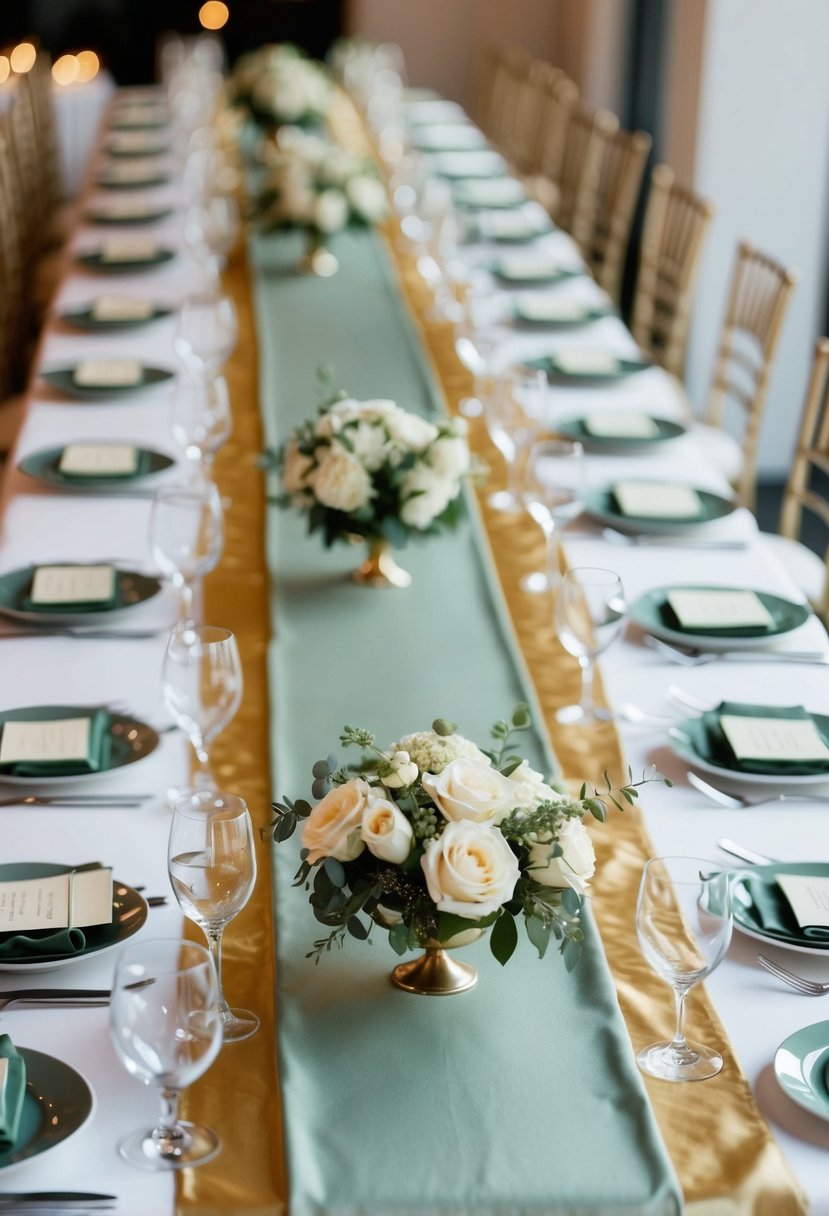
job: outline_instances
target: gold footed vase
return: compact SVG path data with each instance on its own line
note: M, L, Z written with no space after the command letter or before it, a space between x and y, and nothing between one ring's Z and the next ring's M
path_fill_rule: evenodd
M325 238L319 234L311 233L309 237L309 243L305 254L298 264L298 268L301 273L313 274L319 277L330 277L338 271L339 263L336 257L327 247Z
M406 589L412 584L412 576L398 565L394 558L390 543L384 539L369 539L369 555L353 575L353 580L359 585L377 588L391 588Z
M474 968L451 958L445 947L439 942L427 942L424 954L414 960L397 965L391 973L392 984L407 992L429 996L452 995L468 991L476 985L478 976Z

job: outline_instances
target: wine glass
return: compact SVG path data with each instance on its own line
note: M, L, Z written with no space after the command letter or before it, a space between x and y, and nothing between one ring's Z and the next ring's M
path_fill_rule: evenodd
M473 396L462 398L459 404L459 412L466 417L480 417L484 410L484 400L491 388L491 369L492 357L501 339L497 324L492 296L481 296L469 284L464 293L463 312L456 325L455 349L460 361L474 376Z
M524 506L520 483L521 460L537 436L543 422L547 390L547 380L543 371L518 367L509 370L499 381L493 394L485 396L484 415L490 438L504 457L507 465L507 488L489 495L488 504L497 511L512 513L522 512Z
M194 778L195 789L215 789L215 784L210 768L208 749L211 743L233 718L241 701L243 685L241 662L235 636L225 628L184 620L174 628L169 638L162 666L162 694L165 705L173 720L187 735L192 745L198 765Z
M584 567L571 569L561 581L556 600L556 620L558 637L565 650L578 659L582 676L582 691L579 703L557 710L557 721L566 724L588 724L613 717L609 710L597 709L593 702L593 680L595 659L620 633L625 621L626 607L621 579L612 571L599 568Z
M174 390L171 414L171 427L174 438L189 459L204 466L208 476L216 454L232 434L232 420L227 382L223 377L211 377L202 379L178 379Z
M186 300L178 313L173 345L175 352L185 367L199 375L207 376L217 373L235 348L238 338L238 321L235 306L231 298L226 296L200 296Z
M546 570L533 572L523 577L520 584L523 590L535 593L550 591L560 584L558 531L580 513L585 477L584 449L579 442L567 440L544 440L533 444L524 468L523 487L523 499L528 512L541 529L545 538L547 554Z
M223 994L221 975L221 947L224 928L248 903L256 878L256 864L251 820L244 799L231 794L202 792L177 801L172 819L168 850L168 869L172 887L183 913L202 928L206 936L218 978L219 1009L225 1042L241 1041L251 1036L259 1026L259 1018L248 1010L230 1010Z
M238 204L231 194L211 194L192 202L185 212L183 235L185 243L192 252L198 262L208 270L213 281L217 282L220 274L227 262L227 257L235 245L239 235L241 222Z
M208 1069L220 1050L222 1035L217 974L209 952L202 945L180 940L142 940L123 947L117 958L110 1003L110 1029L116 1052L128 1072L146 1085L155 1085L161 1091L161 1110L157 1126L133 1132L118 1144L119 1155L132 1164L148 1170L161 1171L179 1169L208 1162L220 1152L219 1138L211 1129L178 1120L179 1091L193 1083Z
M172 484L159 489L154 498L150 516L149 537L154 560L180 592L183 619L192 617L194 583L217 566L223 548L223 510L217 487L212 482L203 481L184 485Z
M636 926L641 950L649 966L673 989L676 1008L676 1030L672 1041L655 1043L638 1053L637 1062L644 1072L664 1080L679 1081L706 1079L719 1073L723 1066L721 1053L704 1046L688 1042L683 1031L684 1004L688 992L720 963L729 945L732 931L732 905L729 873L713 863L698 858L667 857L648 860L642 875L636 910Z

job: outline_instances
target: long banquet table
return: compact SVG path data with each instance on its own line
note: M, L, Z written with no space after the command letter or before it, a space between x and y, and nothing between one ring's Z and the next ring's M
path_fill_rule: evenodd
M449 675L453 645L426 655L409 641L418 623L405 593L359 591L346 582L357 553L322 553L294 519L270 516L267 535L275 611L270 655L273 779L265 771L268 694L264 669L268 588L262 565L262 480L252 470L260 440L255 416L254 315L261 352L261 401L266 438L279 441L288 425L312 412L315 365L333 362L343 385L357 396L397 396L403 383L420 396L410 408L454 408L469 385L445 324L425 321L426 290L390 226L386 241L369 233L337 238L343 267L334 281L295 280L290 272L300 247L293 237L257 237L226 280L243 310L243 341L229 368L238 433L217 468L222 489L231 495L225 560L205 590L204 615L239 632L245 656L246 694L240 719L216 748L221 781L247 796L259 822L266 822L268 793L293 793L312 759L337 743L329 724L362 720L384 740L467 705L462 728L474 738L509 707L486 699L497 690L526 691L541 724L577 690L575 664L557 651L545 598L521 596L517 578L541 560L540 541L528 521L473 507L459 539L434 540L402 558L435 602L433 628L465 643L458 670ZM96 1115L76 1139L0 1179L2 1189L91 1188L117 1193L120 1213L276 1211L283 1189L271 1026L265 850L258 903L228 929L228 990L266 1014L260 1036L226 1051L191 1096L190 1110L216 1125L226 1145L222 1158L180 1180L134 1172L116 1157L115 1140L155 1114L156 1096L128 1078L109 1044L106 1010L8 1011L2 1027L19 1041L62 1058L88 1076L97 1097ZM829 1213L826 1124L796 1108L777 1088L770 1068L776 1044L820 1012L754 967L755 944L736 934L728 957L706 984L711 1003L691 997L691 1027L706 1040L726 1034L727 1068L718 1080L688 1087L647 1083L648 1095L692 1211L785 1213L805 1210L777 1144L816 1213ZM140 811L6 808L3 859L82 862L98 855L127 883L166 893L167 787L184 778L189 760L180 735L166 732L159 749L135 770L99 779L95 791L150 790L158 797ZM654 762L677 786L647 786L641 815L655 851L716 855L716 839L727 834L771 856L806 857L822 850L819 802L732 812L707 803L684 782L684 768L664 744L664 728L618 723L624 755L635 771ZM159 679L164 633L145 641L0 638L4 660L0 708L52 702L125 702L149 722L164 722ZM116 558L148 567L148 500L54 495L11 469L4 492L0 569L36 561ZM829 698L826 667L740 663L677 669L643 647L634 628L602 658L607 701L665 713L664 690L672 681L706 699L801 701L820 712ZM596 916L634 1046L670 1029L670 993L649 974L636 948L631 901L647 840L633 812L594 833L601 866L594 884ZM568 564L611 566L622 575L628 599L669 580L738 583L797 596L765 551L750 514L738 510L715 531L747 542L743 551L695 553L667 543L654 549L614 546L581 520L565 545ZM303 981L301 953L315 930L304 917L302 893L288 888L291 854L282 846L275 865L279 996L288 1011L326 1001L327 982L353 1007L356 971L381 982L393 959L380 940L325 960ZM84 438L146 440L175 454L168 432L169 389L159 388L126 405L69 404L35 381L14 461L41 447ZM324 1189L343 1146L323 1137L296 1091L296 1055L313 1048L285 1012L280 1047L287 1155L311 1174L310 1199L293 1180L294 1211L372 1210ZM38 354L42 369L95 356L134 357L173 367L173 319L115 337L79 337L51 321ZM564 983L557 956L537 964L524 942L521 956L496 975L480 945L469 950L483 974L477 993L422 1011L419 1002L401 1006L401 1017L478 1019L514 983ZM682 405L671 381L653 368L610 390L553 389L551 422L590 409L644 408L679 417ZM118 280L117 290L176 303L201 287L200 270L184 253L178 212L151 234L179 251L169 266ZM591 778L619 762L617 735L604 726L593 733L551 730L553 749L566 775ZM399 682L337 689L337 648L349 647L365 667L378 637L393 638ZM501 632L500 658L441 583L461 550L475 551L466 595L477 593ZM654 475L724 491L689 434L663 451ZM590 484L653 472L653 460L589 457ZM69 262L55 310L113 288ZM553 349L565 338L516 336L506 325L499 354L505 362ZM104 988L111 980L111 956L74 965L59 981ZM609 316L590 329L589 341L625 354L635 349L620 320ZM180 936L182 917L173 900L151 912L145 934ZM829 649L820 623L813 619L776 649ZM363 1136L388 1144L368 1102L355 1107L354 1155ZM162 628L176 619L173 597L167 592L132 618ZM553 1018L547 1043L544 1008L530 1019L532 1053L544 1053L557 1039ZM544 1094L552 1146L562 1107L558 1095ZM599 289L581 277L560 289L591 302ZM473 423L471 442L501 468L480 423ZM577 261L570 239L555 232L541 243ZM82 223L71 248L88 248L100 235ZM494 250L476 245L469 253L483 275ZM181 202L175 181L146 195ZM452 1159L427 1163L431 1180L451 1171ZM519 1211L560 1210L546 1194ZM823 960L796 959L801 969L827 974ZM363 653L349 641L344 622L361 631ZM533 746L553 763L542 731ZM0 990L18 986L16 974L3 974ZM649 1112L641 1107L643 1137L651 1137ZM513 673L505 683L493 670L498 662ZM357 1036L344 1017L336 1032ZM306 641L316 629L319 653Z

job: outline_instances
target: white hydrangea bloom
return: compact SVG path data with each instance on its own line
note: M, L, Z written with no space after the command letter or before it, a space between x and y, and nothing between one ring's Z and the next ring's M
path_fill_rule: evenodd
M457 734L442 736L433 731L423 731L407 735L392 746L392 752L403 751L407 752L412 762L423 772L438 774L452 761L458 759L476 760L487 765L491 764L490 759L471 741Z
M353 176L347 183L345 189L348 200L353 210L362 218L370 223L375 222L384 217L387 209L385 188L377 178L366 175Z
M429 447L426 457L430 465L438 475L446 479L457 481L468 472L470 465L470 457L467 443L465 438L459 435L440 437Z
M457 494L459 490L459 484L455 479L447 480L423 462L419 462L402 477L400 485L401 501L400 517L405 525L422 530L427 528Z
M395 443L410 451L421 452L437 439L438 431L437 427L426 419L397 407L388 417L387 422L390 436Z
M338 443L333 443L325 453L310 478L311 486L318 500L325 506L348 513L358 510L369 502L373 492L370 476L358 460Z
M314 224L321 232L329 234L337 231L344 227L348 218L348 207L345 197L338 189L325 189L317 196L314 213Z

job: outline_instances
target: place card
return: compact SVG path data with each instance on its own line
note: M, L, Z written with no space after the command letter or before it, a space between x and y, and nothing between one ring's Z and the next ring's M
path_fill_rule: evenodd
M115 133L110 137L108 145L110 150L122 153L147 153L165 151L167 146L166 142L150 132L135 131Z
M584 305L574 301L568 301L558 296L550 296L542 295L535 298L528 298L520 301L516 308L517 314L521 319L534 322L567 323L575 323L585 320L588 315L588 310Z
M67 566L52 565L36 567L28 600L33 606L62 604L108 602L112 600L115 590L115 568L110 565L75 565Z
M102 180L120 183L126 183L141 182L145 180L157 178L161 172L157 164L151 161L136 161L126 163L115 163L107 166L102 176Z
M829 929L829 877L815 875L795 874L776 874L775 879L777 884L782 890L801 929L818 928Z
M766 718L750 716L724 714L719 716L719 723L736 759L793 762L829 762L829 750L811 718Z
M438 172L448 176L496 176L504 172L507 164L498 153L488 150L462 150L451 152L439 152L434 155L434 161Z
M142 366L137 360L129 359L119 360L84 360L73 369L73 379L75 384L82 387L127 387L140 384L142 379Z
M91 215L105 219L126 221L133 220L142 220L156 213L159 209L159 204L146 201L137 201L131 198L120 198L97 205Z
M147 262L157 257L159 250L158 243L148 238L131 237L114 238L103 243L101 250L101 261L105 263L136 262Z
M536 254L515 253L501 257L495 267L495 272L504 278L527 281L548 279L559 273L561 269L559 263L548 257L540 257Z
M4 723L0 737L0 765L31 764L57 764L89 760L91 721L89 717L44 720L42 721L27 721L9 720Z
M707 590L703 589L679 589L668 592L666 599L681 627L691 629L765 628L770 629L774 627L774 618L754 591Z
M511 205L523 202L526 198L525 191L519 182L511 178L463 182L458 186L456 197L466 204L485 208Z
M557 370L567 375L584 375L605 376L617 374L619 368L619 362L616 356L607 351L592 349L573 348L556 352L553 357Z
M156 308L152 301L136 297L105 295L97 298L93 303L91 310L91 316L98 321L125 321L142 320L150 318Z
M65 475L77 477L130 476L137 474L138 469L139 455L137 447L123 444L68 444L62 451L58 466L59 471Z
M645 518L680 520L700 518L702 508L701 501L696 491L691 487L669 483L628 481L616 483L613 488L613 496L622 515Z
M643 413L626 412L622 413L592 413L583 420L584 431L596 437L607 438L634 438L649 439L657 437L660 433L658 425L651 417Z
M112 872L110 868L97 867L32 879L0 882L0 933L28 933L33 931L74 927L80 928L112 923L113 909L112 886Z

